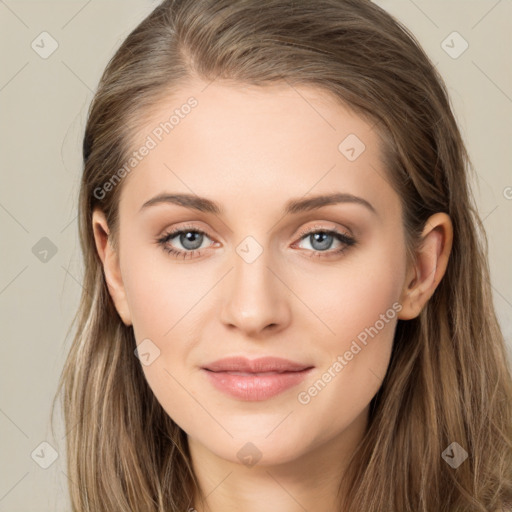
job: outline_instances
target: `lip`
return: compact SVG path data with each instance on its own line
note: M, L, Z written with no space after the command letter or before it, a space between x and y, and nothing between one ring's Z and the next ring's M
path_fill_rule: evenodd
M279 394L303 381L313 368L313 366L275 357L264 357L252 360L242 357L228 357L205 365L201 369L210 382L215 388L232 397L247 401L260 401L268 399Z

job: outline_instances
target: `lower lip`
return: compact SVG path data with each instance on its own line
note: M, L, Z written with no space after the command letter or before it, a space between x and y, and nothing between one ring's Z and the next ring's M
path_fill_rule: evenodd
M228 372L214 372L209 370L203 369L213 386L219 390L233 397L247 401L260 401L268 399L281 393L301 383L312 369L310 368L302 371L275 373L271 373L256 375L239 375Z

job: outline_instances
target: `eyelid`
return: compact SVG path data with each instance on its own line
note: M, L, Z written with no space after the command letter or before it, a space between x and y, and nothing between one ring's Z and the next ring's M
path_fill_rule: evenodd
M211 239L213 238L208 235L206 230L201 228L196 225L190 224L186 224L182 225L177 225L179 226L164 229L161 234L157 236L157 239L160 239L179 234L184 231L192 231L200 233L206 236Z
M343 228L339 228L332 224L329 228L324 225L319 225L317 222L315 225L304 228L299 231L297 237L301 238L306 235L319 231L328 232L336 232L341 234L349 238L354 238L349 229Z

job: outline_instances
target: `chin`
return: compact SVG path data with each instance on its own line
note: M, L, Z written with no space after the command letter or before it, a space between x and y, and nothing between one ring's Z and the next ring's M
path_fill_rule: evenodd
M206 449L224 460L249 467L256 465L263 466L273 466L290 462L294 460L303 452L307 451L307 447L313 439L307 439L304 434L307 428L306 424L299 428L295 425L296 431L290 432L290 429L285 427L286 419L281 426L275 427L280 423L276 421L271 429L265 427L264 432L244 426L239 429L228 429L233 437L224 432L214 437L203 438L203 436L196 438Z

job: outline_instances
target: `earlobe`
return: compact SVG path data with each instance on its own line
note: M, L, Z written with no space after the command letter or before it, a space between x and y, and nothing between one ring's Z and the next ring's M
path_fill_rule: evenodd
M131 317L126 298L125 288L122 279L119 262L118 252L112 247L111 240L109 240L110 233L104 212L99 209L94 209L92 216L92 224L96 247L100 258L102 262L105 279L110 294L120 317L127 326L132 325Z
M436 213L428 219L423 230L421 243L416 255L415 263L408 271L401 297L402 310L398 316L399 319L406 320L417 317L427 302L434 293L446 270L453 242L453 227L450 217L445 213Z

